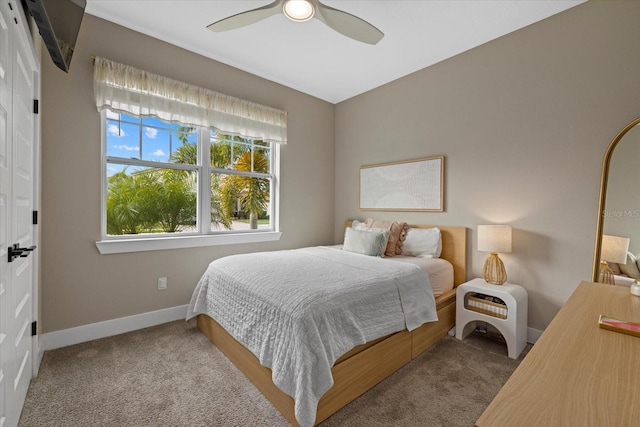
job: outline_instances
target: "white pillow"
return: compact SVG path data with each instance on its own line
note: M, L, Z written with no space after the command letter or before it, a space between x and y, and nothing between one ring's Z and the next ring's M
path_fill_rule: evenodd
M625 264L619 264L620 271L627 276L632 277L636 279L640 279L640 271L637 264L637 257L630 252L627 252L627 259Z
M354 230L356 230L368 232L381 232L388 231L389 233L389 237L387 241L387 247L389 246L389 242L388 240L392 237L391 235L391 231L387 229L371 227L364 222L359 221L357 220L353 220L351 226ZM381 256L384 257L386 256L386 249Z
M390 234L388 230L375 230L363 231L348 227L345 231L343 250L371 256L381 256L384 254Z
M413 228L408 228L402 248L402 255L429 258L439 258L442 250L442 245L440 229L436 227L427 229Z
M369 227L363 222L357 220L353 220L351 225L351 229L352 228L356 230L366 231L369 230Z

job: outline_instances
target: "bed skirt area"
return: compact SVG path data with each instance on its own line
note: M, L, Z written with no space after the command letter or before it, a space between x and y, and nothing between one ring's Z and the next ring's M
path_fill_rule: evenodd
M424 324L410 332L405 330L356 347L338 359L331 370L334 384L319 401L315 423L318 424L396 371L433 345L455 325L455 312L456 288L436 298L438 321ZM212 343L236 365L272 403L292 425L298 426L294 412L294 400L273 384L271 377L271 370L261 365L256 357L247 349L237 341L212 318L201 313L197 318L197 327Z

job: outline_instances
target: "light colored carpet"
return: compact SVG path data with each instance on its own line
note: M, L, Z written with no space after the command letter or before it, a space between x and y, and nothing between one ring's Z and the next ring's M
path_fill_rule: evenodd
M19 425L23 427L126 426L289 426L286 420L235 367L232 363L199 333L192 322L177 321L138 331L46 352L38 376L31 383ZM345 426L472 426L527 352L529 345L517 361L508 358L503 337L475 333L462 342L447 336L432 348L322 423L322 427Z

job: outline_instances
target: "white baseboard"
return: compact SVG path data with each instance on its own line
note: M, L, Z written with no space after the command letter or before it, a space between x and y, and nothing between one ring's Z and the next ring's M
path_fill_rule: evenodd
M40 338L42 351L50 350L128 332L169 322L186 318L188 305L184 305L110 320L43 334Z
M527 328L527 342L534 344L535 344L540 337L542 335L543 331L531 328Z
M36 335L32 337L33 352L34 356L33 369L33 377L36 377L39 371L40 366L44 355L43 342L40 336Z
M44 334L39 337L39 350L37 353L40 360L44 351L50 350L128 332L169 322L186 318L188 305L184 305L125 317L76 327ZM544 332L533 328L527 328L527 342L536 344L535 343Z

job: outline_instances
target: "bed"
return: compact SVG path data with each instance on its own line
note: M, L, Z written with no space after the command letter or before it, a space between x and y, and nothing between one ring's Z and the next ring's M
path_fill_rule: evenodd
M626 263L621 263L609 262L607 263L614 275L614 281L615 285L629 287L638 280L640 280L640 254L634 254L630 251L627 251ZM600 281L602 281L602 267L601 270L601 277Z
M310 403L317 406L314 419L304 418L304 414L313 413L307 409L301 412L301 407L306 401L295 392L288 389L290 383L283 383L278 365L269 355L266 366L274 366L274 371L262 365L254 353L260 355L260 360L265 360L263 349L270 346L271 339L257 347L243 335L247 348L234 338L248 332L246 328L240 331L224 315L204 314L202 309L190 310L189 317L197 315L197 325L200 331L242 371L285 417L293 425L310 425L319 423L362 394L433 345L455 325L455 287L466 280L466 227L439 227L441 232L442 248L441 260L431 260L434 264L442 263L446 260L453 277L453 283L440 293L433 303L438 320L430 319L425 324L423 319L417 322L420 326L410 326L408 319L405 328L371 340L364 340L353 348L347 342L338 350L332 348L328 369L332 378L332 385L322 384L318 386L316 400ZM328 259L335 256L330 248L307 248L295 253L295 257L310 256ZM413 260L397 258L398 262L384 265L396 274L396 270L411 275L416 267L407 265ZM353 258L353 262L364 272L377 269L377 264L367 264L368 260L360 260ZM275 254L261 253L254 255L258 263L264 256L268 260ZM324 360L307 364L322 371ZM344 253L341 262L351 263L351 257ZM443 270L435 268L436 275L446 275ZM424 225L409 225L413 228L432 228ZM290 393L283 392L274 381ZM367 303L373 303L376 299L367 300L363 297ZM298 396L297 402L289 394ZM225 275L225 266L220 274ZM195 293L192 302L197 299ZM296 418L296 402L298 410Z

